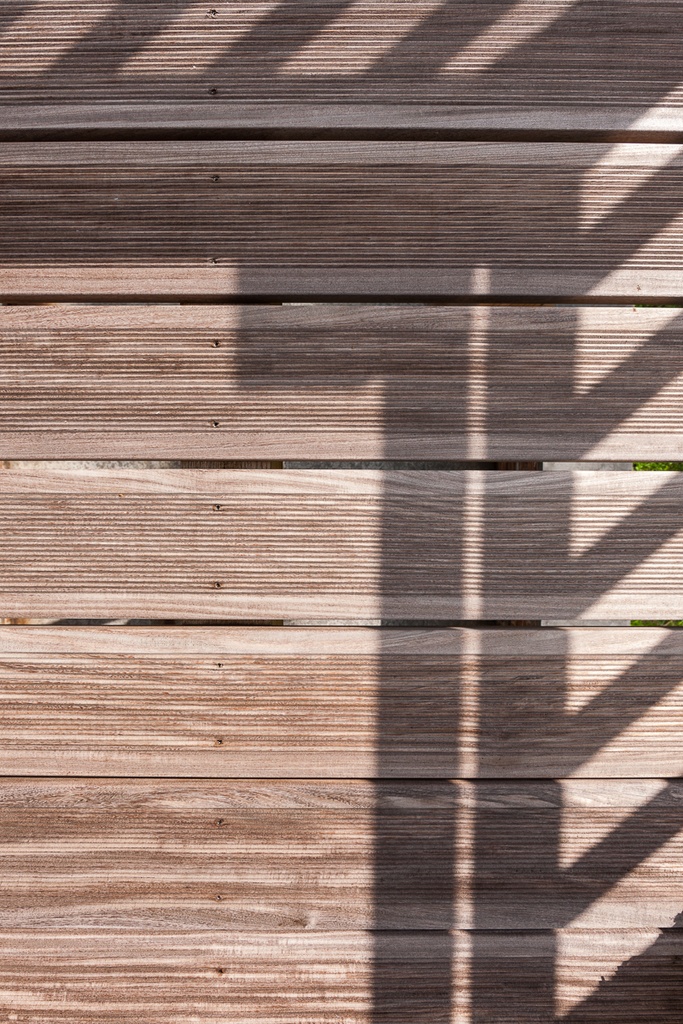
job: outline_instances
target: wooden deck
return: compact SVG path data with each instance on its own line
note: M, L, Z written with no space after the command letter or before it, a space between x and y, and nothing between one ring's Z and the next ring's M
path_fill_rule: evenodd
M7 2L0 19L0 1020L38 1024L679 1024L683 1019L683 634L672 628L631 628L630 620L680 620L683 615L683 473L594 470L593 462L683 460L682 0L320 0ZM579 464L563 471L536 471L549 461Z

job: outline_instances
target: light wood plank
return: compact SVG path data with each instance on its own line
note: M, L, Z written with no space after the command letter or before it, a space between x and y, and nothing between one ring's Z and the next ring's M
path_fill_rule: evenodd
M530 630L426 630L88 627L0 627L0 772L9 775L75 775L249 777L564 777L678 776L683 769L683 639L677 631L612 629Z
M116 128L122 130L286 128L541 129L591 129L611 131L636 128L680 131L683 126L676 90L680 83L680 57L676 34L682 17L680 0L642 4L626 0L517 2L470 0L365 0L351 4L334 0L258 1L236 5L180 2L73 3L57 0L7 9L0 34L0 107L4 127L15 130Z
M0 780L0 847L3 859L3 899L0 908L0 928L60 932L121 928L187 934L214 930L266 932L381 930L442 930L462 926L489 930L578 928L585 930L679 927L682 892L683 819L681 782L662 780L574 780L566 782L302 781L43 779Z
M90 618L351 619L675 618L680 612L683 478L677 473L350 471L75 469L55 464L3 471L0 480L0 604L6 617Z
M683 457L681 321L679 310L606 307L437 307L350 305L226 306L142 306L57 305L0 307L0 361L4 400L0 409L0 458L245 458L299 459L388 458L676 459Z
M475 1012L492 1024L546 1024L556 1013L573 1024L673 1024L681 1004L680 962L683 940L681 931L561 933L556 937L540 933L389 935L375 937L361 933L254 935L209 931L190 936L111 931L80 934L16 932L0 934L0 975L9 1021L29 1017L36 1024L90 1024L103 1016L116 1024L197 1024L224 1024L226 1017L236 1024L389 1024L469 1024Z
M346 297L492 295L674 297L679 294L683 236L680 202L683 161L679 145L660 145L459 143L235 142L112 143L7 143L0 152L0 294L7 300L63 298L212 298L232 296Z

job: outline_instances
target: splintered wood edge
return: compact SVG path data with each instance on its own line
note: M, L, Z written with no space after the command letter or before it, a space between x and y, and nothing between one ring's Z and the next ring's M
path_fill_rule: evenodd
M583 502L637 496L657 498L665 487L667 503L683 495L683 473L672 471L584 471L541 473L534 471L503 472L479 470L277 469L259 470L180 468L94 468L74 467L54 462L0 470L0 486L4 495L23 494L101 495L122 498L140 495L162 498L168 494L217 499L237 495L280 495L340 498L347 496L388 501L402 496L428 499L457 499L471 494L470 487L480 488L482 497L503 497L526 501L565 499L570 487L574 497Z
M398 654L502 657L572 657L683 656L683 632L661 628L635 629L596 627L568 627L553 629L483 629L460 627L425 629L402 629L367 627L322 627L86 626L8 626L0 626L0 655L46 655L57 658L61 655L113 654L148 655L157 658L194 657L227 654L239 656L301 656L332 655L366 656Z
M592 168L602 160L605 167L683 167L683 154L677 144L642 143L615 148L613 143L592 143L420 142L419 146L396 142L291 142L287 141L245 142L184 141L162 142L84 142L27 142L5 143L0 150L0 169L29 164L33 167L84 167L88 166L144 168L170 166L190 167L203 162L213 163L231 161L241 164L351 165L368 166L385 164L406 166L435 165L519 166Z
M637 129L644 112L642 104L597 102L594 106L561 101L536 103L511 101L467 104L448 102L411 101L364 102L342 101L329 103L303 100L292 101L244 99L237 103L213 97L209 100L171 103L159 99L152 102L135 101L3 103L0 107L5 131L85 131L96 129L234 130L247 128L294 129L302 132L323 128L339 131L365 129L431 129L471 131L575 131L628 132L630 138L647 137L650 129ZM680 133L683 129L683 112L674 102L657 104L656 131Z
M571 304L507 306L483 304L447 306L408 306L398 301L393 305L379 304L368 301L353 304L333 302L267 304L175 305L169 302L144 304L55 302L46 304L21 306L0 306L0 330L61 331L66 330L137 330L141 329L202 330L224 332L250 330L317 330L392 331L399 327L403 332L433 332L471 329L473 314L485 318L493 313L493 320L487 321L487 329L495 334L533 330L551 333L544 343L554 344L556 334L565 332L574 340L577 312L581 311L589 320L584 328L588 339L594 334L599 342L602 330L610 328L621 331L630 327L640 333L651 324L654 329L673 325L669 309Z
M334 931L305 934L298 932L256 933L209 929L188 933L161 930L154 932L115 928L105 930L85 929L77 933L18 929L0 932L0 948L6 957L27 954L68 962L73 956L79 966L140 965L148 958L154 962L161 956L179 957L187 963L212 962L217 954L237 957L274 956L285 961L364 961L402 959L407 957L414 962L441 956L450 957L459 944L477 935L478 951L497 957L501 954L521 961L556 953L556 935L569 933L583 940L591 950L600 953L600 947L618 946L631 936L653 941L666 937L677 944L683 941L683 930L667 928L637 929L583 929L569 927L556 932L523 930L485 931L454 929L447 932L395 932L380 934L364 931ZM671 946L661 955L670 957Z
M574 821L598 821L603 811L617 808L634 812L652 800L663 814L679 810L683 793L683 782L654 776L627 778L575 778L558 780L551 778L439 778L295 777L152 777L90 776L74 774L65 775L0 776L0 808L15 808L27 815L33 806L57 814L66 810L91 806L128 813L131 823L159 811L181 816L194 808L206 813L281 810L298 812L327 810L347 814L374 812L379 808L402 815L428 817L435 811L459 808L546 813L551 821L558 807L574 815ZM22 850L13 855L15 866L22 861Z

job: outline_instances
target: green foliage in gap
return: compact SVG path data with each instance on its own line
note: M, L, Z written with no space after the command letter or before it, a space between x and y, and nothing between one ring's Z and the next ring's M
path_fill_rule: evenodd
M667 620L631 620L631 626L678 627L683 627L683 621Z

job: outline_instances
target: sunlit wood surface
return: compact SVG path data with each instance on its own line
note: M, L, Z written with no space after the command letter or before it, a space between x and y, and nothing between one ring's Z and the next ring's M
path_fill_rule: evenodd
M78 469L54 465L3 471L0 499L0 525L6 545L0 551L0 594L6 614L19 617L100 618L330 619L377 618L437 619L672 618L680 608L683 478L676 472L535 472L326 470Z
M236 780L89 779L5 779L0 786L4 847L2 928L48 929L119 928L186 933L225 929L246 932L343 932L366 929L439 931L471 925L472 900L476 895L475 922L482 929L643 928L658 920L677 917L683 886L673 879L683 850L680 783L663 780L596 780L496 782ZM452 835L455 829L471 842L476 861L451 862ZM547 853L561 815L561 844L554 862ZM41 899L34 898L35 876L41 877ZM477 826L472 836L467 836L466 816Z
M624 634L622 629L495 630L491 629L378 630L357 628L109 627L44 627L0 628L0 676L4 714L0 726L0 764L7 775L127 776L322 779L377 778L626 778L680 775L683 765L683 642L675 632L654 629Z
M306 305L163 305L66 304L0 307L0 354L3 370L3 400L0 409L0 456L8 458L325 459L581 459L682 458L683 432L680 413L683 396L683 319L677 307L544 306L421 306L317 303Z
M679 1024L683 1019L683 641L675 628L629 628L630 620L680 621L683 614L683 480L678 472L623 472L633 461L682 459L682 0L97 0L7 0L0 12L0 1020L39 1024ZM618 461L623 471L531 471L559 460ZM317 458L333 467L295 468Z
M104 1013L117 1024L162 1018L175 1024L222 1024L227 1015L239 1024L306 1022L369 1024L374 1021L425 1024L452 1019L469 1020L471 1007L502 1024L553 1019L552 1014L576 1024L605 1020L671 1023L679 1005L681 940L678 931L640 930L634 945L623 931L536 933L386 933L375 938L364 932L263 935L211 929L196 933L110 929L106 932L83 928L79 934L18 930L1 933L3 995L9 1005L33 1007L32 1018L41 1024L65 1019L65 992L71 1021L87 1024ZM475 953L480 994L472 1000L469 962ZM453 976L447 1009L439 997L444 978ZM556 972L549 973L547 963L556 963ZM373 1009L380 998L382 1015Z
M681 0L444 0L247 0L237 3L191 0L81 0L39 0L27 5L8 4L0 37L0 110L5 131L114 129L132 135L152 131L356 129L370 131L397 129L482 131L538 130L613 131L634 129L681 131L679 28L682 14Z

